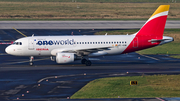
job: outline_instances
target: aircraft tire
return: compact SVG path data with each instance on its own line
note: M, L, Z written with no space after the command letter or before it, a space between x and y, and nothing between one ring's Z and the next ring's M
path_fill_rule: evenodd
M84 58L81 60L82 65L83 64L85 64L87 60Z
M85 64L87 65L85 66L91 66L91 64L92 64L90 60L87 60Z

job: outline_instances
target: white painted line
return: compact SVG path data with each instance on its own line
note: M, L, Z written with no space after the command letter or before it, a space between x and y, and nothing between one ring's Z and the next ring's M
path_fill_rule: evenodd
M152 59L156 60L160 60L159 59L152 57L140 54L139 55Z
M160 98L157 97L155 98L161 101L166 101Z
M5 63L3 64L14 64L21 63L25 63L29 62L29 60L27 61L23 61L17 62ZM32 61L38 61L50 59L51 58L45 58L43 59L37 59Z
M39 80L38 79L38 83L40 83L45 80L50 79L54 79L55 77L55 76L49 76L51 77L46 77ZM68 75L56 76L56 77L56 78L67 77L75 76L84 75L82 74L76 74L74 75Z
M4 53L0 53L0 55L9 55L5 53Z

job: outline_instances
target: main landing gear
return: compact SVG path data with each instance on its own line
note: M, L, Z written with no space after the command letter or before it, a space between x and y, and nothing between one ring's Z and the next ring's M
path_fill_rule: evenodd
M86 64L86 66L91 66L92 62L91 64L91 61L84 58L81 60L82 65L83 64Z
M29 65L32 66L33 66L33 61L34 57L32 56L30 56L30 60Z

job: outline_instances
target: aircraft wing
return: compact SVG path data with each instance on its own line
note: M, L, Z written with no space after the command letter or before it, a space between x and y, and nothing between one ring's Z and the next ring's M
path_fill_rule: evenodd
M91 53L92 53L105 50L111 50L109 49L113 47L111 46L106 47L108 46L106 46L102 47L104 46L100 47L90 47L86 48L88 47L82 48L83 47L79 48L73 48L59 49L55 49L51 51L51 54L55 56L57 52L58 53L60 52L63 53L74 53L78 56L85 56L90 54Z

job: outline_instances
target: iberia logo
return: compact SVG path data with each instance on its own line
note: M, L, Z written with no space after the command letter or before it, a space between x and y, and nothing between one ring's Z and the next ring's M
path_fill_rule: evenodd
M48 51L50 49L46 48L36 48L37 51Z
M62 57L66 58L64 57L70 58L70 56L64 56L66 55L62 56Z

